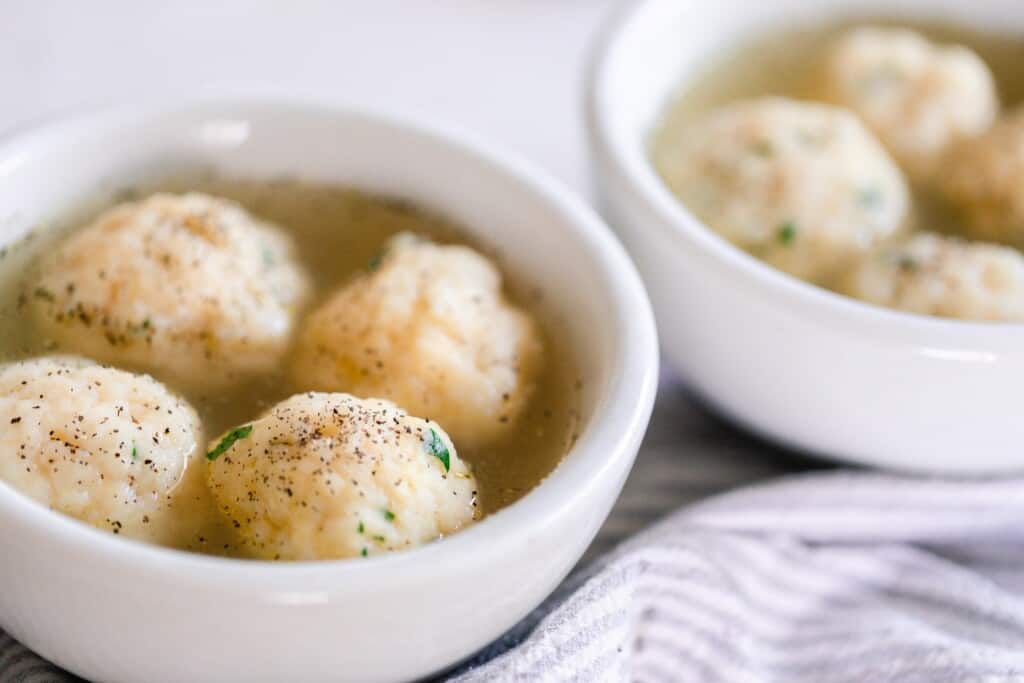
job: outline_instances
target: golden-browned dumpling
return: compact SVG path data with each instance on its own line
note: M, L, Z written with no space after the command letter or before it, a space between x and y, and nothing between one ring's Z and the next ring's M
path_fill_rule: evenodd
M48 507L117 534L158 543L172 541L184 520L173 502L176 490L193 470L196 455L204 445L200 422L194 410L151 377L129 373L76 357L56 356L0 365L0 478Z
M860 27L849 31L838 38L828 57L823 76L824 98L853 110L879 138L914 182L927 182L934 176L949 145L982 132L992 124L998 112L999 104L993 77L986 64L970 49L956 45L937 45L914 31L897 28Z
M1024 321L1024 257L1014 249L994 245L964 242L953 238L921 233L904 243L883 249L850 272L844 281L842 290L850 296L883 306L924 314L969 320L1008 321Z
M940 182L944 195L958 211L963 221L963 228L972 238L1006 243L1020 248L1024 246L1024 109L1019 109L1000 121L983 135L956 145L948 157Z
M438 424L410 416L389 402L373 399L362 400L346 394L306 393L282 401L253 423L236 428L211 444L208 482L219 509L237 531L243 551L263 559L304 560L365 556L417 546L450 534L472 523L477 517L477 485L469 468L457 455L451 440Z
M909 212L909 191L900 171L882 147L853 114L835 107L772 97L738 102L703 114L660 143L654 150L654 162L668 186L698 218L735 244L792 275L815 282L827 282L838 271L902 228Z
M118 205L73 234L41 260L39 277L27 294L42 333L56 341L61 349L86 355L98 360L140 368L181 384L216 389L238 378L275 369L287 349L297 313L309 291L307 276L295 261L292 243L280 229L256 219L233 202L192 192L181 196L158 194L142 201Z
M363 397L388 398L404 409L441 423L461 448L478 446L496 439L508 430L528 400L543 357L539 329L529 315L512 305L502 293L500 272L489 260L466 246L443 246L406 233L391 239L376 269L356 277L311 314L300 331L292 376L299 390L344 391Z

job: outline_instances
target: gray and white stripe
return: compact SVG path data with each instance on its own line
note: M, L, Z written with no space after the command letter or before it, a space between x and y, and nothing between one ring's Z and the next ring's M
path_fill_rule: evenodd
M590 681L594 680L770 682L955 681L1024 681L1024 555L1024 526L1010 522L1024 519L1024 482L961 482L918 480L863 473L830 472L797 477L730 493L676 514L627 543L575 580L579 585L513 650L461 674L456 680Z

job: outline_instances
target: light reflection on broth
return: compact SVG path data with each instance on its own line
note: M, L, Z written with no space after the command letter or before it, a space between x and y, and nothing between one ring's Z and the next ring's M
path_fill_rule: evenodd
M23 302L34 259L57 242L66 230L83 225L114 202L143 197L157 191L178 193L193 190L236 200L254 215L280 225L294 236L299 256L314 281L314 306L371 261L389 237L401 231L421 233L441 242L467 243L489 255L501 266L501 256L476 243L442 217L399 200L370 195L347 188L291 180L255 181L221 178L208 173L188 173L118 190L113 196L71 212L55 226L42 226L0 253L0 362L62 352L53 343L35 333ZM513 430L489 447L473 450L456 445L460 456L471 464L479 484L479 502L486 515L519 499L551 472L576 438L580 383L571 354L551 331L556 320L544 304L542 293L506 275L506 289L513 301L534 314L545 330L546 361L532 398ZM269 407L296 392L285 377L285 362L278 371L215 393L187 389L173 377L153 375L189 400L200 414L208 440L230 428L252 420ZM198 515L203 521L183 532L178 547L216 554L235 554L233 538L210 502L205 490L191 492L181 514L184 521ZM205 467L204 461L196 461L195 466Z

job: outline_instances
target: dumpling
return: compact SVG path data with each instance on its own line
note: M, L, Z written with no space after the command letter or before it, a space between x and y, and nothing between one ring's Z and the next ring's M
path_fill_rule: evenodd
M663 140L654 151L655 164L668 186L699 219L733 243L786 272L817 283L826 283L839 271L868 251L872 246L898 233L907 221L910 205L908 188L899 168L853 114L835 107L768 96L728 105L698 117L671 139Z
M529 400L543 357L543 345L538 327L529 315L512 305L502 293L500 272L487 258L464 246L442 246L406 233L391 239L375 269L357 276L309 316L299 334L292 375L299 390L343 391L362 397L382 397L411 412L441 423L461 448L476 447L498 439L511 427Z
M358 557L414 547L462 529L477 519L477 485L470 469L458 456L452 441L439 425L409 415L390 402L336 393L301 393L278 404L253 423L232 430L210 445L208 483L219 510L237 531L243 551L263 559L300 560Z
M831 49L823 74L824 98L855 112L878 137L914 181L923 183L932 180L940 166L945 152L951 144L984 132L996 119L999 104L993 77L986 64L970 49L956 45L937 45L915 31L895 28L860 27L843 34Z
M973 238L1010 244L1019 248L1024 247L1024 109L1018 109L978 138L967 140L954 147L949 155L940 184L944 196L960 214L966 234Z
M194 472L203 473L193 463L204 442L199 418L190 406L152 378L106 367L78 357L54 356L0 365L0 478L46 506L116 534L157 543L174 541L186 518L177 508L176 497Z
M70 236L41 260L39 276L27 294L41 333L57 342L59 349L82 354L101 361L138 368L183 385L215 390L237 379L275 369L287 351L297 314L309 292L309 279L296 261L292 243L280 229L256 219L233 202L192 192L181 196L158 194L139 202L118 205Z
M969 243L954 238L922 233L901 244L881 250L847 275L841 288L845 294L879 305L922 314L969 320L1002 321L1024 321L1024 256L1010 248L987 244Z

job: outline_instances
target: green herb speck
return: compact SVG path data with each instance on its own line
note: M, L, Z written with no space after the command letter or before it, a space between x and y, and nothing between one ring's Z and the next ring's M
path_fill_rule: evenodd
M379 252L370 258L367 264L367 268L370 272L377 270L380 266L383 260L384 252Z
M138 454L138 450L136 445L134 442L132 445L131 457L133 461L137 459Z
M367 557L368 553L368 549L365 547L363 547L361 551L362 558L363 557Z
M777 238L780 243L787 245L793 242L796 236L796 232L797 232L795 224L791 221L787 221L780 225L777 231Z
M867 188L858 192L857 199L857 203L862 207L872 209L879 207L883 201L883 194L876 188Z
M447 447L444 442L433 428L431 428L429 434L424 442L424 450L429 454L439 459L443 465L446 472L450 470L450 455Z
M359 534L363 534L365 530L364 523L360 520L357 527L357 531Z
M373 540L379 543L379 544L383 544L386 543L386 539L384 536L380 535L376 535L372 536Z
M391 511L387 509L386 508L383 512L385 519L389 521L393 521L396 517L396 515Z
M753 143L750 147L751 152L758 157L767 158L772 156L774 150L771 143L765 140L760 140Z
M916 260L909 256L904 255L899 258L897 265L900 269L908 272L916 270L918 266L918 264Z
M252 433L253 426L250 424L232 430L225 435L214 449L208 452L206 456L208 460L214 460L230 448L238 440L248 437Z

